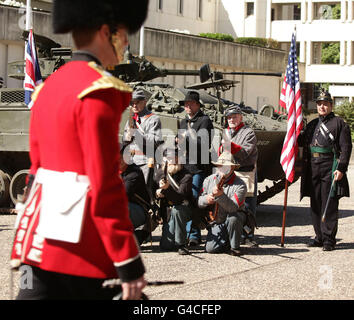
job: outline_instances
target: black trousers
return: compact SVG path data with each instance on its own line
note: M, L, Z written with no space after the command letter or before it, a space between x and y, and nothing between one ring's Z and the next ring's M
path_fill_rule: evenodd
M102 288L103 279L98 279L68 275L46 271L36 267L25 265L24 271L21 277L26 277L25 285L20 280L20 289L16 300L112 300L114 296L120 292L120 288L114 289L110 289Z
M336 237L338 226L338 207L339 201L337 196L330 198L326 214L326 218L324 222L320 221L324 212L327 200L329 196L332 180L332 173L333 157L329 158L317 159L311 158L312 180L312 184L310 201L312 214L312 220L316 236L315 240L327 244L334 246L336 242L335 235Z

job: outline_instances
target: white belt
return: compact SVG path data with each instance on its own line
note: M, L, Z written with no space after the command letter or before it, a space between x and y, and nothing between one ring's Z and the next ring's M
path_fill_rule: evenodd
M88 183L90 183L89 178L88 176L84 175L79 175L78 173L69 171L65 171L63 172L45 169L43 168L39 168L36 173L36 182L38 183L42 183L49 180L54 180L64 178L65 180L68 179L68 181Z

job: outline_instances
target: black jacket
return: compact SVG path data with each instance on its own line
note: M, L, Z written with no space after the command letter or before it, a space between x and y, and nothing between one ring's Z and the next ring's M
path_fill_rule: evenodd
M139 200L133 195L136 194L147 202L150 203L150 198L147 189L144 177L142 170L138 166L134 164L130 164L127 168L121 175L124 182L125 187L129 202L133 202L139 204Z
M334 142L322 142L327 144L331 143L334 150L339 161L338 170L345 174L341 180L337 182L337 195L339 198L345 196L349 197L349 186L346 174L351 156L352 145L350 129L347 123L341 118L334 115L334 113L331 113L325 117L321 118L322 121L334 137ZM318 132L319 128L318 126L320 118L316 118L307 125L305 130L301 135L299 139L299 145L304 147L303 150L303 162L301 180L301 199L305 196L310 196L311 180L312 175L311 172L311 159L310 146Z
M186 157L186 161L185 168L194 175L195 174L204 172L206 175L210 175L210 161L211 159L209 150L211 145L213 124L209 117L199 110L197 114L191 119L187 117L181 121L180 129L184 130L188 130L188 123L190 123L190 127L199 135L196 138L189 134L187 134L185 143L186 143L185 147L187 152ZM189 154L189 149L190 145L192 146L196 145L196 149L192 147L191 150L196 150L198 156L194 157ZM205 141L208 141L207 150L203 150L204 153L202 154L202 147L206 148ZM207 151L207 159L204 159ZM204 134L208 135L207 138Z
M180 205L184 200L188 200L192 205L194 200L192 194L192 174L188 172L185 168L181 168L183 169L178 172L172 176L175 181L179 187L177 191L170 185L166 190L162 190L162 194L164 194L168 204L171 205ZM159 187L159 181L164 178L164 171L160 168L156 173L154 179L155 184L154 189L154 194L156 191Z

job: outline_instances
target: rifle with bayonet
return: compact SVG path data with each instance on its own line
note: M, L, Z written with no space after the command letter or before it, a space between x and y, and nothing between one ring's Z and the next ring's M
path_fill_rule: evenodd
M218 202L215 202L213 210L209 212L209 217L211 222L212 222L216 221L218 214L219 206ZM224 184L226 179L226 177L225 175L221 175L220 179L216 186L218 190L222 190Z
M159 209L158 211L158 215L162 221L160 222L164 223L167 222L167 201L165 197L160 198L156 199L157 205ZM164 164L163 175L162 180L166 183L168 182L167 177L168 171L167 173L168 167L168 161L166 160ZM164 190L158 189L161 192Z

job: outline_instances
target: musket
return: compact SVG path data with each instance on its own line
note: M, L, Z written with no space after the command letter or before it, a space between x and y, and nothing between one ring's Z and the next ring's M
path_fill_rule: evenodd
M211 222L216 221L218 213L219 207L219 205L217 201L214 206L214 210L209 212L209 215ZM223 186L225 182L226 176L224 175L222 175L220 179L220 180L217 185L217 189L219 189L220 190Z
M168 180L167 181L168 167L168 161L166 160L164 164L163 176L163 180L166 184Z
M134 129L134 124L133 113L133 109L131 105L129 108L129 127L132 129Z
M162 220L162 222L166 222L167 218L167 214L166 209L167 207L165 198L159 198L157 201L158 206L160 210L159 211L159 216ZM168 165L168 161L166 160L164 164L164 167L162 180L166 183L167 181L167 175Z
M328 197L326 203L326 204L323 215L322 216L322 222L324 222L326 218L328 206L329 205L329 201L331 197L332 190L335 183L336 181L334 176L333 178L333 182L332 180L331 186ZM339 159L338 162L334 171L334 173L337 169L339 164Z
M121 287L122 283L120 279L108 279L110 280L105 280L102 285L103 288L117 290L117 295L113 296L113 300L121 300L122 298L122 294ZM185 282L183 281L148 281L146 285L150 286L174 285L182 284ZM141 300L149 300L148 296L142 292L141 295Z

